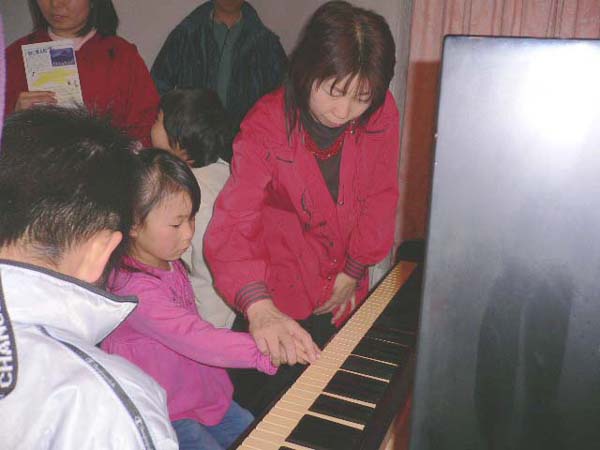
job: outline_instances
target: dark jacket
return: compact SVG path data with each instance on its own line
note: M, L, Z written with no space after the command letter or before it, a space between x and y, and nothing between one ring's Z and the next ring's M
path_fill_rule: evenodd
M213 1L207 1L194 10L171 32L152 66L151 73L161 95L174 88L206 88L217 91L217 78L219 51L213 34L212 19ZM279 86L284 75L287 59L278 37L263 24L252 6L245 2L242 7L243 22L241 31L233 51L232 71L227 96L227 108L233 120L239 123L246 113L260 97Z

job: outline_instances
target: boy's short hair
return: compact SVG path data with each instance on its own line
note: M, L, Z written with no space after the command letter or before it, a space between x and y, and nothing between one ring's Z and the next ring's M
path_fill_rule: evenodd
M64 251L83 242L102 230L120 231L127 237L131 223L133 181L131 175L134 163L131 139L111 126L108 120L95 117L84 109L66 109L54 107L38 107L15 113L7 119L4 126L0 156L0 247L17 243L26 245L42 257L54 263L58 262Z
M193 167L202 167L215 162L220 158L230 162L232 152L231 148L233 136L233 131L225 110L215 92L203 89L175 89L161 97L160 108L163 113L163 123L171 147L178 146L186 152L189 158L194 161Z

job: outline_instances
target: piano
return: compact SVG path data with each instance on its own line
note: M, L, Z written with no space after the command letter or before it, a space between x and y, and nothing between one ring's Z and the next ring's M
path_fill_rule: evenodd
M379 449L395 416L407 403L410 394L414 369L414 350L419 310L422 273L420 265L414 261L400 261L384 278L360 307L326 346L317 362L309 366L297 380L280 398L263 417L255 421L255 426L238 440L238 450L324 450Z

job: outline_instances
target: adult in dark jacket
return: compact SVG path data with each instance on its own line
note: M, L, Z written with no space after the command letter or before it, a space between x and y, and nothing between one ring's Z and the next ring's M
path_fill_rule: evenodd
M259 98L279 86L284 75L287 59L278 37L264 25L251 5L241 0L215 0L203 3L193 11L171 32L152 66L151 73L161 95L175 88L207 88L216 91L233 120L238 123Z

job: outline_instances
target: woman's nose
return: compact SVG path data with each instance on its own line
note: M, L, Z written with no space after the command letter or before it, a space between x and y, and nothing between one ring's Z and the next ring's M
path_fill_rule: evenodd
M333 115L337 118L341 120L345 120L349 117L351 108L351 99L348 97L343 97L337 102L333 111Z

